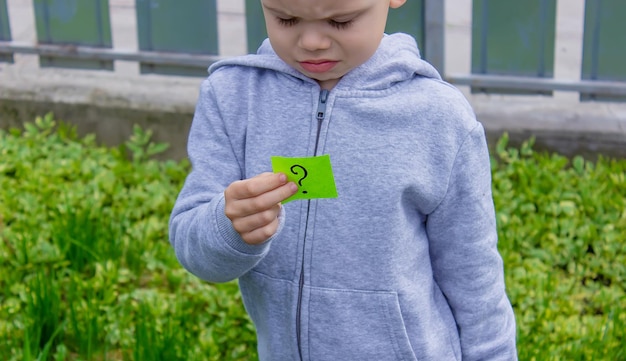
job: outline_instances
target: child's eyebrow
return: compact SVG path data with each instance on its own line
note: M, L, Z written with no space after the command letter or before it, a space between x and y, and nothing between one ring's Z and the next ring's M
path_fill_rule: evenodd
M367 10L368 9L358 9L360 10L348 11L339 13L331 14L331 15L324 18L324 19L328 19L348 17L356 16ZM263 5L267 10L275 14L276 15L287 17L298 17L289 14L279 9L274 8L270 6L264 5Z
M274 8L263 4L262 6L266 8L269 11L279 15L289 16L291 16L279 9Z

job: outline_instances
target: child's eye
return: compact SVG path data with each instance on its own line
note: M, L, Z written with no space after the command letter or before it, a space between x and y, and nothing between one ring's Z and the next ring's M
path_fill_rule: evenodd
M353 20L343 21L341 21L329 20L330 25L340 30L342 30L348 28L353 22Z
M298 20L297 18L286 18L288 19L277 17L279 18L277 18L280 25L288 27L297 24Z

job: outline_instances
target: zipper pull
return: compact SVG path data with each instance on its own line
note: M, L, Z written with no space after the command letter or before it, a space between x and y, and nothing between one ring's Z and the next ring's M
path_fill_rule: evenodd
M325 89L322 89L320 93L317 112L317 120L321 122L324 118L325 117L326 105L329 93L329 91Z

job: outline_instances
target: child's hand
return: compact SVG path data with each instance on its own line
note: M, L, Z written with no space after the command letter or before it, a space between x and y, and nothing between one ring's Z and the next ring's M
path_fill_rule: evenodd
M258 244L264 242L276 232L279 224L278 217L281 207L280 202L284 200L297 192L298 188L293 182L287 182L287 177L280 173L264 173L252 178L231 183L225 190L225 214L231 221L235 229L247 244Z

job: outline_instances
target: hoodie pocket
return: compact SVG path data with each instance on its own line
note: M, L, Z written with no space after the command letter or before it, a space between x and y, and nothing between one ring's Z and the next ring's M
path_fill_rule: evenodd
M310 289L308 328L309 351L311 360L361 360L394 361L398 360L417 361L409 341L400 309L397 294L393 292L350 291L318 288Z

